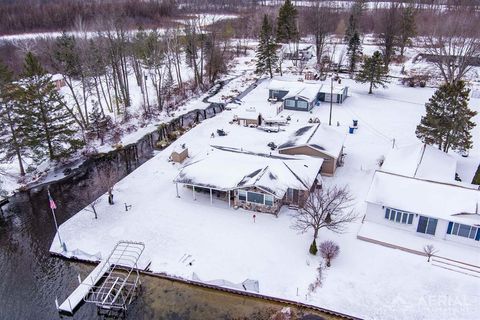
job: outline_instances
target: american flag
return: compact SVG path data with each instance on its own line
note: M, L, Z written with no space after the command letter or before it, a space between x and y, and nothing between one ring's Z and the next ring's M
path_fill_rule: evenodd
M49 190L48 192L49 204L51 209L53 210L57 209L57 207L52 197L51 196Z

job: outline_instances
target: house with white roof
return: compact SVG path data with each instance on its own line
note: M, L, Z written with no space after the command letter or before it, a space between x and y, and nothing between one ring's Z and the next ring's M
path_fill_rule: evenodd
M433 146L421 143L417 143L405 147L392 149L385 158L381 167L382 171L393 173L410 177L435 181L451 182L455 181L457 163L456 159L452 156L444 152Z
M182 168L174 181L178 189L178 183L190 188L195 200L197 193L205 193L210 195L210 201L213 202L213 198L225 200L230 206L239 207L249 210L277 214L282 205L288 205L301 206L309 195L310 191L322 182L319 174L323 161L322 159L307 157L290 157L259 154L226 147L212 147L206 155L196 159Z
M367 210L365 221L371 222L401 230L427 238L445 240L480 247L480 216L479 211L480 191L454 182L450 183L420 179L419 178L387 172L377 171L375 174L367 196Z
M280 145L278 148L279 154L300 155L305 155L323 159L323 164L321 170L322 175L333 176L337 167L341 165L343 161L343 154L344 142L346 135L338 130L337 128L321 124L312 124L301 128L292 133L287 141Z
M309 111L314 107L318 100L318 94L322 84L316 83L295 81L291 81L284 79L272 79L269 85L269 100L279 101L283 101L283 108L290 110Z
M323 84L320 89L318 95L318 99L319 101L328 102L333 101L331 102L342 104L348 96L348 87L337 83L332 83L330 84Z

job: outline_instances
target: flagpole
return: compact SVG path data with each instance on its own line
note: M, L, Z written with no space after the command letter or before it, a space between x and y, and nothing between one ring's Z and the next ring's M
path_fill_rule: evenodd
M60 245L63 251L64 250L64 246L62 241L61 238L60 233L59 231L54 207L51 205L51 201L53 201L53 199L51 197L49 189L48 188L49 205L51 209L52 214L54 221L56 229L56 230L60 244Z

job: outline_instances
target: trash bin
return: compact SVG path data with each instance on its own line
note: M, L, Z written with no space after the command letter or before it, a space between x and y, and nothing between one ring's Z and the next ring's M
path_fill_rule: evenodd
M356 129L352 126L350 126L349 129L349 133L352 134L354 133L354 129Z
M358 120L353 120L353 127L356 128L358 127Z

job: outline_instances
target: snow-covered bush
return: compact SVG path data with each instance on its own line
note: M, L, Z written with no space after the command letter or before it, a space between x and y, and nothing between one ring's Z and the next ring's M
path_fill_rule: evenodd
M426 255L428 259L427 261L430 262L431 257L435 255L438 251L434 246L435 245L430 244L429 245L425 245L423 249L425 254Z
M309 293L311 293L315 292L317 288L322 286L323 278L323 271L325 268L325 267L321 261L317 270L317 275L315 281L309 285L308 289L309 291Z
M319 247L321 255L325 260L327 265L325 266L330 267L331 263L332 258L333 259L338 255L340 250L338 245L334 242L330 240L329 240L322 242Z

